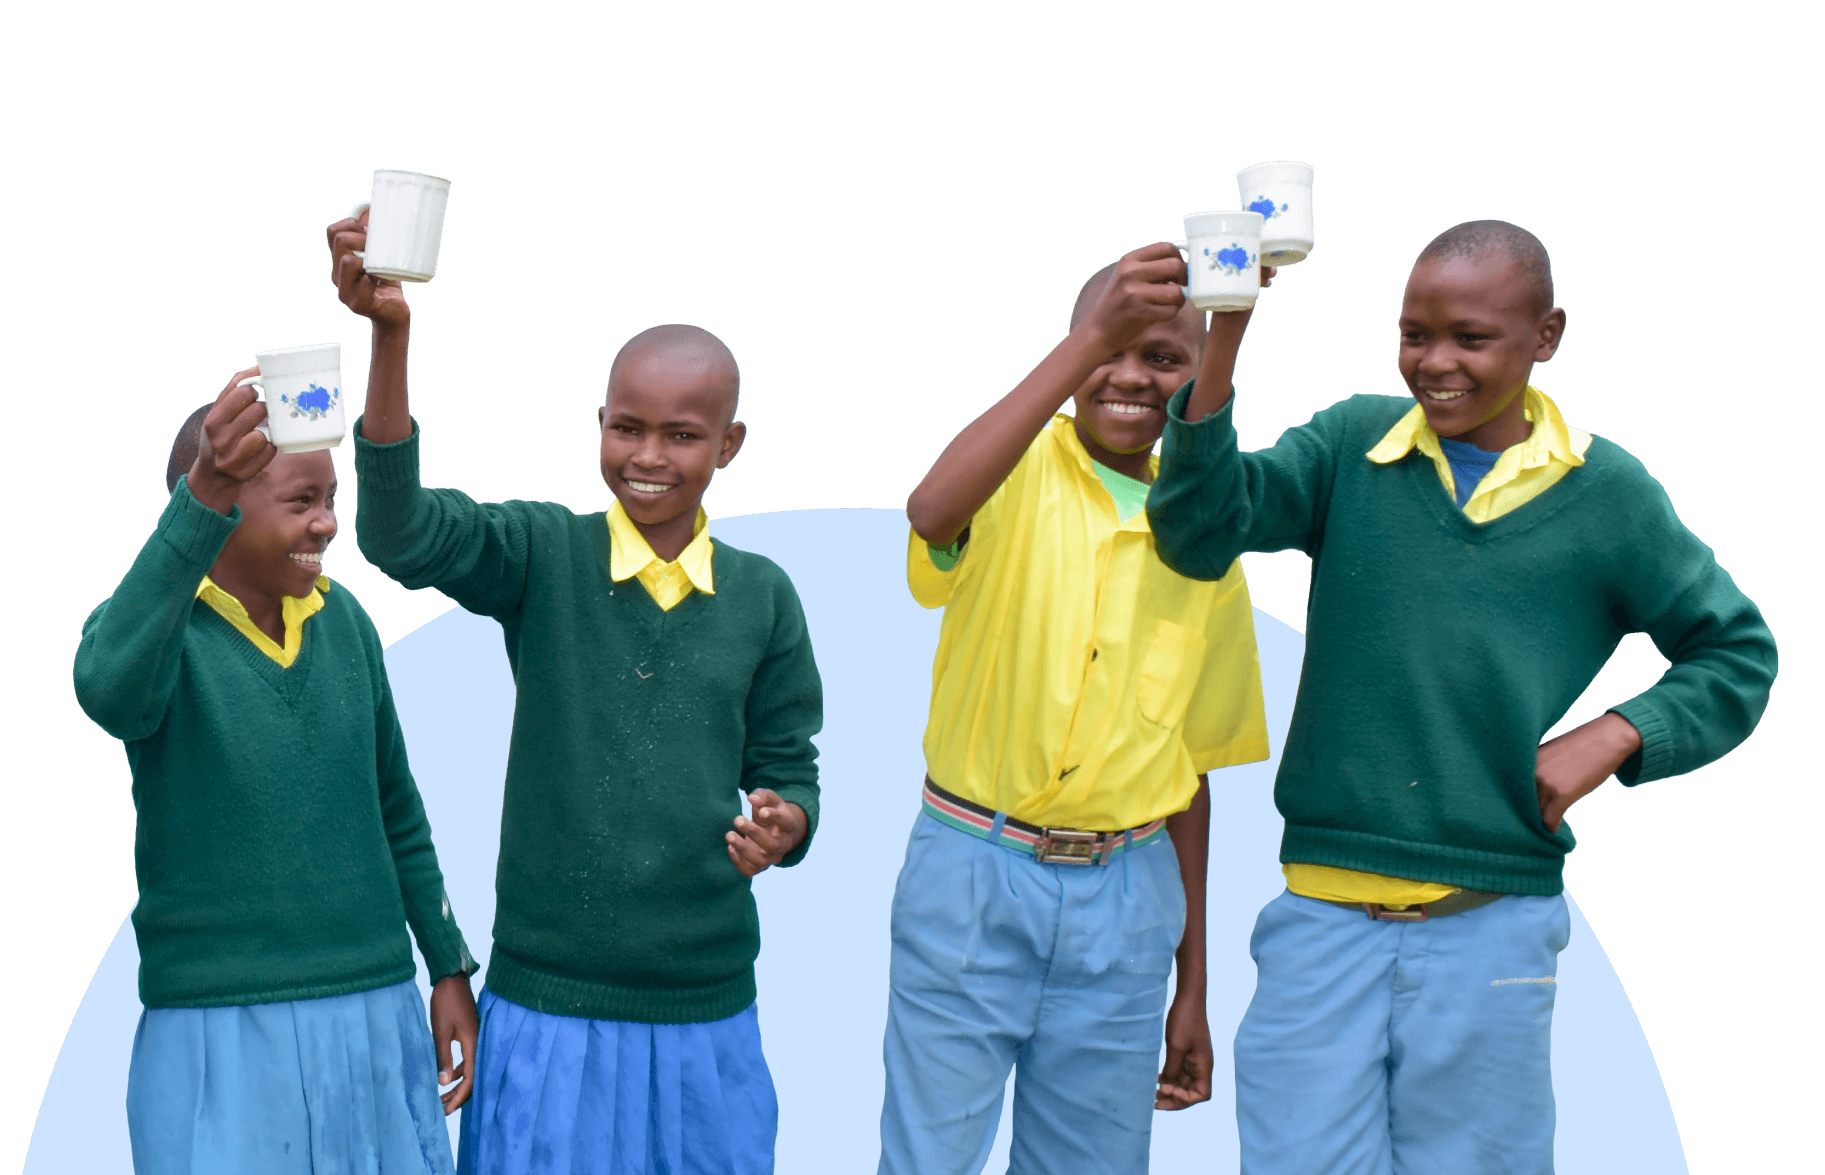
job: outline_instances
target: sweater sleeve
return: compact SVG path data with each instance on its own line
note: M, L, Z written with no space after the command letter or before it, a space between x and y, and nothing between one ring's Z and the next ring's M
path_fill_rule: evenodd
M1646 632L1671 665L1652 688L1612 709L1636 727L1643 745L1616 774L1628 786L1685 773L1718 759L1749 737L1764 711L1777 669L1777 653L1771 633L1758 610L1716 561L1712 551L1680 523L1662 489L1655 482L1650 503L1626 523L1637 540L1630 543L1628 565L1621 577L1625 592L1620 619L1628 630Z
M206 576L242 516L237 505L226 517L196 500L181 477L156 527L115 592L85 622L74 666L76 696L84 711L109 734L126 741L148 738L159 729L180 677L185 635L201 580Z
M1239 453L1233 422L1234 401L1195 424L1184 421L1183 412L1196 381L1181 388L1170 400L1159 474L1148 496L1147 514L1161 559L1174 570L1193 579L1220 580L1243 551L1316 550L1336 461L1336 408L1321 414L1307 424L1288 431L1274 447L1257 453Z
M383 825L392 856L407 921L420 950L430 983L452 975L473 973L477 968L453 915L432 838L428 818L408 762L406 750L376 633L363 615L371 665L378 676L378 706L375 714L376 768Z
M780 582L775 594L775 617L769 645L749 690L745 713L746 739L743 754L742 787L744 794L767 787L804 810L807 820L806 837L780 863L783 868L793 866L805 857L818 827L820 794L816 763L817 750L811 739L823 727L822 689L800 600L784 572L776 570Z
M356 528L360 551L390 577L409 588L436 587L470 611L498 618L517 613L524 595L530 551L530 521L524 503L480 504L457 490L423 488L419 482L418 425L407 439L383 446L363 439L359 419L355 425L356 467L359 489Z

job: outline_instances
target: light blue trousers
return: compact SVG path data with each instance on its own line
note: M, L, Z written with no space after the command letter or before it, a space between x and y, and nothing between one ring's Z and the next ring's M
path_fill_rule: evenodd
M1550 1068L1550 1036L1557 956L1567 943L1570 919L1563 897L1509 896L1470 911L1421 922L1376 921L1363 913L1285 892L1261 911L1251 941L1259 982L1235 1039L1237 1113L1243 1175L1550 1175L1553 1168L1554 1104Z
M1016 1069L1010 1172L1016 1175L1135 1175L1146 1172L1168 985L1186 912L1174 848L1166 837L1124 853L1108 866L1041 865L1033 858L970 836L921 813L914 828L892 906L892 945L880 1175L977 1175L993 1144L1010 1067Z

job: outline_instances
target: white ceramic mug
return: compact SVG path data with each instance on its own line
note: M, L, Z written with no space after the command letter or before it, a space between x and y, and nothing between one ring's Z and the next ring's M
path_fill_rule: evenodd
M1200 310L1227 312L1251 309L1259 295L1260 279L1262 217L1256 212L1222 211L1188 214L1184 219L1186 240L1174 243L1187 253L1188 285L1183 288L1187 299Z
M366 272L377 277L416 282L429 281L435 274L450 183L446 179L407 171L381 170L375 171L363 263Z
M340 387L340 345L333 343L263 352L255 356L261 374L242 381L238 386L256 386L264 392L267 409L267 422L259 427L282 453L299 453L331 448L339 445L346 432L344 407Z
M1305 259L1313 249L1312 192L1313 168L1307 163L1280 161L1253 165L1237 173L1242 207L1260 214L1265 218L1260 245L1262 263L1271 267L1287 266Z

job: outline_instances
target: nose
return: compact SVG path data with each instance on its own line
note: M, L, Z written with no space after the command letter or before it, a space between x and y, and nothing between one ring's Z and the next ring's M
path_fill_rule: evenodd
M666 467L669 463L662 439L658 431L649 429L643 433L632 455L632 463L644 470L657 470Z
M338 523L333 509L325 506L315 512L309 523L309 530L311 534L320 538L326 543L335 537L338 531Z
M1422 374L1430 376L1439 376L1447 374L1458 369L1459 363L1454 347L1445 340L1435 340L1424 347L1420 356L1418 371Z
M1138 355L1125 351L1117 360L1107 382L1112 386L1123 389L1136 391L1145 389L1151 385L1151 374Z

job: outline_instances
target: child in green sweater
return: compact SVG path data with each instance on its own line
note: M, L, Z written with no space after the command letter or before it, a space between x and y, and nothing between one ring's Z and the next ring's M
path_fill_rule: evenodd
M1200 376L1171 400L1161 470L1148 506L1162 559L1187 576L1216 578L1242 550L1302 549L1313 558L1305 664L1275 792L1286 825L1281 854L1288 889L1262 912L1250 947L1259 967L1258 988L1235 1041L1243 1172L1551 1172L1554 1114L1549 1049L1556 958L1569 930L1560 870L1574 843L1564 812L1613 774L1629 786L1690 771L1723 755L1749 735L1764 709L1777 665L1773 639L1757 610L1677 517L1662 488L1620 446L1569 427L1529 375L1556 352L1567 317L1554 306L1548 255L1533 235L1502 221L1457 225L1429 244L1412 271L1401 312L1399 366L1411 397L1358 395L1325 410L1262 453L1237 451L1229 379L1247 315L1215 314ZM1647 632L1672 664L1655 687L1542 744L1628 632Z
M266 414L240 373L179 432L168 467L169 505L118 590L88 618L74 666L77 697L89 716L126 745L137 812L135 925L144 1009L132 1051L127 1104L135 1171L146 1174L452 1171L444 1118L469 1098L478 1019L466 976L474 967L450 909L422 804L408 765L375 629L349 591L321 576L323 552L335 534L335 475L328 451L281 455L257 428ZM409 924L433 981L430 1034L413 978ZM463 1065L451 1066L451 1040L462 1044ZM458 1080L440 1107L436 1085Z
M467 609L500 621L518 693L503 804L494 945L482 998L477 1093L463 1116L458 1169L478 1174L685 1171L707 1175L770 1173L778 1111L758 1032L754 970L760 935L750 879L763 868L801 861L816 829L819 796L812 736L821 728L821 687L802 610L789 578L768 559L711 541L700 502L714 472L736 457L746 431L734 418L739 378L733 358L717 338L695 327L664 326L638 334L615 356L599 416L601 472L616 501L608 511L577 512L552 503L479 504L459 492L419 485L416 426L408 414L405 367L410 314L399 285L364 273L365 216L329 226L333 276L345 305L373 321L374 342L365 413L356 426L360 545L371 560L407 587L435 586Z

